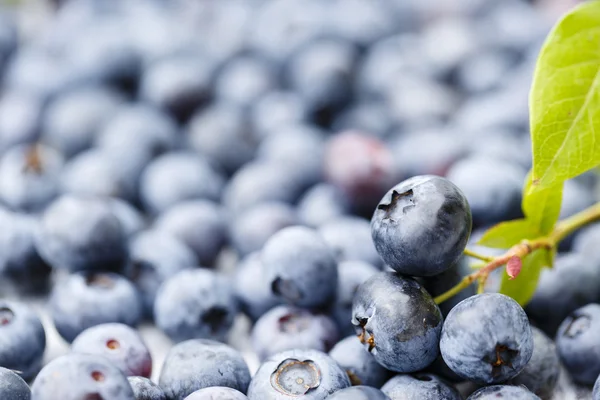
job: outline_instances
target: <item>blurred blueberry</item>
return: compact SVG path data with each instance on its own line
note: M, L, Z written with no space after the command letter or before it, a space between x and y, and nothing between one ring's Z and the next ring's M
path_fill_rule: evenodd
M256 56L246 55L243 55L230 59L217 75L215 82L215 94L218 99L240 106L245 107L249 106L266 93L274 86L273 78L274 72L268 62Z
M295 349L313 349L325 352L329 351L339 337L338 329L333 321L326 315L312 313L309 311L286 305L279 305L264 313L256 322L251 333L253 348L261 360L280 352Z
M156 294L161 284L166 280L180 271L197 266L198 262L196 256L190 248L178 239L168 233L154 229L144 231L137 234L131 239L129 244L130 260L125 270L125 274L137 288L141 296L145 314L152 316Z
M595 203L594 195L591 189L583 184L575 180L568 180L564 182L560 216L561 219L569 217L589 207Z
M372 387L359 385L339 390L335 392L330 396L328 396L328 399L333 400L390 400L390 398L378 389Z
M268 358L259 368L252 380L248 389L248 399L253 400L281 400L293 397L301 397L307 399L322 399L339 390L350 386L349 378L333 359L326 354L316 350L303 350L297 349L278 353Z
M31 400L31 390L25 381L16 373L12 370L0 367L0 397L5 400Z
M164 211L178 203L187 200L203 199L216 200L220 198L224 183L224 177L212 167L204 158L189 152L171 152L159 157L148 165L141 176L140 189L140 196L147 210L153 213L158 213Z
M77 272L64 277L55 284L49 300L49 311L58 332L67 342L71 342L82 332L86 329L100 324L117 322L132 326L136 326L142 315L141 301L135 287L125 278L117 274L106 272Z
M220 167L230 175L253 157L257 143L246 117L240 108L224 102L216 102L196 112L191 119L188 126L189 142L191 147Z
M214 62L205 55L196 54L191 53L177 54L154 62L145 70L141 78L140 87L140 98L165 110L182 122L187 120L197 107L209 100L214 67Z
M88 328L82 332L76 337L71 346L71 351L75 353L100 355L105 357L109 360L127 376L140 376L149 378L152 371L152 359L148 348L140 335L135 329L123 324L117 323L107 323Z
M364 262L355 260L353 261L343 261L338 263L338 287L336 301L332 313L339 327L342 334L347 335L355 333L355 329L352 323L352 305L354 297L360 285L380 270L372 265Z
M521 202L521 192L524 184L527 171L519 165L496 159L476 156L463 159L454 164L447 173L447 178L461 189L469 202L473 218L473 225L478 226L486 225L517 218L522 215L520 210Z
M379 268L383 263L373 244L371 237L371 229L369 221L358 217L347 216L330 220L319 227L318 231L332 249L339 261L363 261Z
M387 370L379 364L371 354L366 350L357 337L353 335L339 341L331 350L329 354L348 375L352 385L363 385L379 388L391 377L391 372Z
M597 272L600 265L600 260L577 253L568 253L557 256L552 269L543 269L538 282L535 293L525 309L532 321L548 335L553 338L562 321L571 313L582 306L599 301L600 291L600 278Z
M215 399L226 400L241 400L248 399L245 395L237 390L226 387L213 386L198 390L192 393L183 400L211 400Z
M298 226L291 226L283 229L272 236L266 243L261 253L264 271L262 276L270 283L272 292L278 297L293 305L301 307L321 307L330 305L335 298L337 290L338 273L335 259L333 253L326 244L323 238L315 231L309 228Z
M108 201L97 198L68 195L64 195L57 199L45 210L40 223L40 228L36 238L36 246L42 258L54 268L66 269L70 271L108 269L120 269L124 264L127 258L126 237L120 222L113 212Z
M238 305L230 283L225 277L207 269L201 268L183 270L168 279L162 284L157 293L154 305L154 317L157 327L167 334L172 340L179 342L190 339L201 338L213 339L222 341L226 340L238 311Z
M42 114L43 105L41 100L34 95L23 91L11 90L6 90L0 96L0 150L4 150L14 145L35 141L39 136Z
M58 399L67 400L94 399L129 400L135 400L133 390L124 374L106 358L98 355L80 354L68 354L57 358L46 364L32 384L32 398L38 400L54 400Z
M307 190L303 197L299 200L297 209L300 221L304 224L315 228L331 220L345 215L349 213L351 209L351 202L350 197L333 185L325 183L320 183Z
M433 362L439 353L438 344L442 327L442 316L440 310L427 292L413 279L389 272L379 272L360 285L354 297L352 312L352 321L360 341L382 366L393 371L406 373L421 370Z
M291 205L281 202L264 202L251 207L244 211L237 217L231 220L229 228L232 244L240 256L243 256L253 252L261 250L265 243L273 234L286 227L298 224L298 221L295 209Z
M42 141L62 152L65 156L69 157L91 146L95 137L106 123L117 113L118 109L124 102L123 98L115 92L105 87L99 86L85 86L67 92L55 98L49 105L44 115L42 130Z
M532 163L531 144L529 135L519 135L518 132L511 129L494 129L492 128L483 133L479 131L468 133L462 137L466 143L471 156L493 159L506 162L511 165L514 164L529 169Z
M0 300L0 366L12 370L17 371L22 378L28 380L33 378L38 372L42 365L42 360L46 346L46 338L44 328L37 314L27 304L14 301Z
M493 385L491 386L483 387L469 396L467 400L493 400L499 398L505 398L513 400L540 400L540 398L525 388L521 386L497 385Z
M600 324L600 305L592 303L573 311L561 324L556 335L556 347L562 362L565 366L572 378L577 382L588 385L593 385L600 373L600 364L599 360L600 348L600 342L597 334Z
M110 198L109 202L114 214L119 220L127 237L129 237L145 228L146 222L141 212L128 202L118 198Z
M332 127L333 131L357 130L382 138L387 137L394 127L394 123L388 107L383 101L362 101L354 104L338 115L335 120Z
M135 400L167 400L166 396L160 387L156 384L151 381L147 378L136 376L128 377L129 383L133 389Z
M277 134L280 128L288 125L295 126L305 121L307 117L307 112L305 103L298 93L292 91L276 90L267 93L255 102L250 111L250 116L252 124L258 135L267 137L272 134Z
M263 268L260 253L255 252L247 255L240 262L233 277L233 284L236 296L240 304L241 310L249 316L254 321L272 308L281 303L281 300L276 297L271 290L271 286L269 282L263 278Z
M18 28L16 22L16 18L8 13L2 12L0 14L0 73L2 72L10 57L17 48L19 39Z
M419 400L436 400L440 399L455 400L462 400L462 397L456 389L450 384L435 375L426 373L420 373L413 375L397 375L389 380L381 387L381 391L387 395L392 399Z
M486 293L470 297L462 301L451 310L444 323L440 341L440 351L445 362L454 372L466 379L483 384L491 384L505 381L518 375L525 367L531 358L534 344L530 325L527 316L519 304L510 297L496 293Z
M192 201L183 201L164 211L155 221L154 228L170 233L189 247L195 254L200 264L208 267L213 266L220 252L227 241L227 223L225 213L219 204L206 200L196 200Z
M458 66L455 72L455 80L457 85L463 90L468 93L478 93L492 90L500 85L505 78L506 74L519 60L514 53L505 49L492 48L485 50L481 50L466 57Z
M195 391L203 388L216 386L229 387L245 394L251 379L249 370L241 354L236 350L222 343L204 339L194 339L177 344L171 348L166 357L160 375L159 384L169 399L182 400ZM198 360L206 360L199 363Z
M591 260L597 260L600 264L600 248L597 243L600 243L600 224L596 223L582 228L582 229L577 232L573 242L573 251L582 254Z

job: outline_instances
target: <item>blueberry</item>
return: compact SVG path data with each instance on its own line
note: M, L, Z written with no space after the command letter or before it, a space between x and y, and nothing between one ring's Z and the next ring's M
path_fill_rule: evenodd
M137 291L131 282L119 275L107 272L77 272L65 277L54 286L49 301L49 310L58 333L67 341L71 342L84 330L93 326L105 323L118 322L134 327L139 321L142 315L141 301Z
M140 232L132 238L129 245L130 261L125 270L125 274L137 288L140 293L146 315L152 315L156 294L161 284L170 277L182 270L194 267L198 264L196 256L190 248L178 239L166 232L154 229Z
M144 229L146 223L145 218L137 208L136 208L130 203L118 198L111 198L109 201L114 214L119 220L127 237L130 237Z
M10 57L18 47L19 41L19 34L17 26L16 19L7 13L3 12L0 15L0 24L1 28L0 33L0 73L1 73Z
M471 215L469 204L461 190L451 182L444 178L430 175L412 177L400 183L387 192L378 205L371 220L372 238L378 253L389 266L400 273L417 276L430 276L438 274L450 268L460 257L468 241L472 225Z
M147 166L141 177L140 186L140 192L141 198L147 210L153 213L158 213L164 211L182 201L200 199L216 200L220 198L224 182L224 177L210 165L207 160L194 153L184 152L170 152L159 157Z
M313 227L318 227L326 222L350 213L351 209L351 202L349 196L331 184L324 183L320 183L307 190L303 197L299 200L297 209L300 219L305 225Z
M364 385L372 387L379 388L389 379L391 373L380 365L370 353L363 346L356 336L349 336L337 343L331 350L329 354L348 375L350 380L353 385Z
M560 369L561 366L554 342L539 329L532 326L533 342L533 353L530 360L522 371L514 378L509 381L510 384L524 386L537 395L544 398L550 398L559 379Z
M220 99L243 107L251 105L255 101L270 90L275 84L273 77L274 75L270 64L264 60L256 56L250 55L242 55L229 60L219 73L215 81L215 94Z
M248 397L242 393L237 390L226 387L221 387L215 386L198 390L192 393L183 400L211 400L215 399L224 400L241 400L248 399Z
M437 275L421 278L422 286L434 297L446 292L456 285L467 275L473 272L466 257L461 257L458 261L445 271ZM476 294L476 284L472 284L454 296L439 305L441 311L445 317L453 307L463 300Z
M248 255L241 260L236 269L233 279L234 290L242 311L255 321L270 309L281 303L281 300L275 296L268 281L262 278L263 268L260 253L256 252Z
M262 364L253 378L248 389L248 399L253 400L281 400L293 397L300 397L304 399L323 399L337 391L350 386L350 382L346 374L331 357L317 350L300 350L296 349L283 352L273 355Z
M36 245L39 252L46 262L55 268L62 268L72 271L106 269L121 269L127 257L126 239L124 230L107 201L97 198L69 195L63 195L56 200L45 210L40 223L40 231L36 238Z
M595 223L583 228L577 232L573 242L573 251L584 255L590 260L595 260L600 263L600 249L597 245L600 239L600 223Z
M5 90L0 99L0 150L4 151L8 147L18 144L35 141L39 134L41 122L42 108L42 102L37 96L25 91L20 91L16 90Z
M95 136L109 119L117 113L119 107L123 104L124 100L119 94L104 86L85 86L61 94L50 103L44 115L42 130L42 141L62 152L66 157L70 157L77 153L90 147L93 143Z
M241 109L228 103L218 102L198 111L191 119L188 125L189 143L191 147L202 154L229 174L233 173L244 164L252 159L256 150L257 142L254 133L249 126L246 116Z
M369 221L361 218L348 216L334 219L320 226L318 231L333 250L339 261L362 261L378 267L382 265L382 261L373 244L371 237L371 231Z
M151 381L147 378L142 377L138 376L127 377L129 382L133 390L135 400L167 400L167 397L159 386Z
M307 114L306 105L298 93L291 91L283 91L275 90L267 93L254 103L250 111L252 124L259 135L266 136L279 132L279 128L289 125L295 125L307 119Z
M190 52L164 58L153 63L145 70L141 78L140 87L140 98L167 111L180 121L185 121L197 107L209 100L210 96L210 88L214 70L214 62L205 55Z
M504 78L515 65L518 60L514 53L501 48L493 48L487 50L479 51L471 54L458 65L457 69L453 74L458 86L462 89L470 93L480 93L495 89L502 84Z
M25 381L18 375L14 372L12 370L0 367L0 397L4 400L31 400L31 390Z
M231 220L229 229L232 243L239 255L243 256L255 251L260 251L268 239L277 232L286 227L298 224L297 216L295 210L291 205L281 202L264 202L251 207L243 212L236 218Z
M330 304L336 296L338 275L336 263L332 252L318 233L309 228L298 226L292 226L279 231L268 240L261 253L264 270L264 278L270 283L272 291L280 298L294 305L301 307L320 307Z
M164 362L159 379L159 385L166 394L168 399L181 400L195 391L207 387L218 386L229 387L245 394L251 379L247 365L239 352L224 344L215 341L202 339L194 339L177 344L171 348ZM204 360L202 363L197 360Z
M348 388L342 389L335 392L330 396L327 397L327 399L334 400L390 400L390 398L380 390L373 387L359 385Z
M332 127L333 131L343 131L355 129L372 135L376 137L383 138L387 137L393 129L394 126L388 105L384 101L372 100L368 100L360 101L346 109L345 111L337 116Z
M600 398L600 375L598 379L597 378L593 387L592 400L599 400Z
M463 192L470 205L473 218L474 225L479 226L492 224L506 220L517 218L521 216L521 193L526 174L526 170L522 166L502 160L486 157L473 156L462 160L454 164L447 172L447 178L460 188Z
M381 391L387 395L393 400L397 399L410 400L436 400L440 399L451 400L462 400L462 397L456 389L450 384L433 374L421 373L413 375L397 375L384 384Z
M164 231L173 235L187 245L195 254L200 264L204 266L213 266L227 239L227 229L226 214L220 205L208 200L184 201L173 206L161 214L156 220L154 225L157 230Z
M440 351L445 362L457 374L476 383L491 384L505 381L518 375L525 367L531 358L533 351L533 337L527 316L519 304L509 297L498 293L486 293L467 298L454 307L448 315L444 324L440 342Z
M272 355L283 351L295 349L313 349L325 352L329 351L339 337L338 329L333 321L329 317L291 306L281 305L273 308L264 314L256 321L251 334L253 349L262 361Z
M13 301L0 300L0 366L6 368L18 371L21 377L28 380L34 377L41 367L42 360L46 346L46 338L44 329L40 320L36 313L25 304Z
M600 292L600 279L597 272L600 265L600 260L577 253L568 253L557 256L553 269L543 269L534 295L525 308L532 321L547 334L553 338L560 324L570 313L587 304L598 301Z
M583 384L592 385L600 374L600 341L597 334L600 324L600 305L595 304L589 304L574 311L561 323L556 338L556 344L559 356L568 371L575 381Z
M32 398L38 400L54 400L58 399L71 400L92 399L135 400L133 391L125 375L107 359L99 355L79 354L68 354L55 359L46 365L38 375L32 385Z
M157 327L167 334L173 341L181 341L196 338L205 338L225 340L228 335L238 311L238 305L231 286L226 278L208 269L200 268L180 271L162 284L158 291L154 305L154 317Z
M413 279L389 272L379 272L360 285L354 297L352 312L352 320L361 341L368 350L381 365L390 370L403 373L421 370L433 362L439 353L438 344L442 327L442 314L429 294Z
M29 211L36 211L44 207L56 196L58 189L58 179L63 163L62 155L52 149L40 144L31 145L20 145L12 147L6 151L0 160L0 197L3 202L14 209Z
M371 265L361 261L343 261L338 264L338 287L336 300L332 313L340 329L342 334L354 334L355 329L352 323L352 305L355 293L360 285L372 276L379 272L380 270Z
M76 337L71 346L71 351L75 353L90 354L95 354L103 356L109 360L127 376L140 376L149 378L152 371L152 359L148 348L144 341L136 330L126 325L118 323L108 323L91 327L85 330Z
M505 398L513 400L539 400L540 398L525 388L521 386L496 385L484 387L478 390L469 396L467 400L491 400L499 398Z

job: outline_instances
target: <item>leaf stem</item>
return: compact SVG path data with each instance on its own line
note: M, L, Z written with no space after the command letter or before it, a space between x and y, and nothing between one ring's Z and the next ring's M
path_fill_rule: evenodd
M504 265L514 256L516 256L522 259L536 250L543 248L550 250L556 247L558 243L574 231L585 225L595 221L600 220L600 202L590 207L559 222L551 233L546 236L531 240L525 240L518 244L512 247L503 254L496 257L487 257L465 249L464 254L487 262L487 264L476 271L464 277L459 283L449 290L435 298L435 302L439 304L447 300L472 284L473 282L478 281L478 292L482 292L486 281L490 273L494 270Z

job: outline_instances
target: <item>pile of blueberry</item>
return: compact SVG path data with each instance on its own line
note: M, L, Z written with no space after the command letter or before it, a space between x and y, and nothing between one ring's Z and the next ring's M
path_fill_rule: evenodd
M287 399L378 400L589 399L600 370L600 225L591 226L562 242L555 268L544 270L535 296L525 309L497 291L501 271L491 276L484 295L471 287L438 306L432 299L455 285L472 268L462 251L494 223L519 217L522 185L531 162L526 101L535 57L553 21L540 3L521 0L420 1L384 0L73 0L54 2L56 8L36 30L23 30L15 9L0 9L0 400L282 400ZM569 216L600 200L594 174L566 182L561 217ZM163 362L156 362L156 349L139 328L150 326L172 344ZM49 334L59 335L70 350L60 357L48 357ZM241 325L251 352L231 338Z

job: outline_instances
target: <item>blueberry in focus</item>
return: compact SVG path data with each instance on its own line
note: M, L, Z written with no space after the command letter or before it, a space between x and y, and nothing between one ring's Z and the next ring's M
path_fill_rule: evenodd
M252 380L248 389L248 399L253 400L283 400L291 397L303 399L323 399L336 391L351 386L347 375L337 364L334 360L324 353L316 350L290 350L270 356L259 368Z
M25 381L16 373L12 370L0 367L0 397L4 400L31 400L31 390Z
M251 379L249 370L241 354L236 350L222 343L204 339L194 339L179 343L172 347L164 361L159 380L159 384L169 399L182 400L187 396L197 390L208 387L217 386L231 387L245 394ZM205 360L199 363L198 360Z
M256 321L251 334L253 349L261 360L280 352L295 349L314 349L327 353L337 341L339 336L338 329L332 319L325 315L319 314L314 314L309 311L290 306L281 305L273 308L264 314Z
M185 398L184 400L211 400L215 399L224 400L244 400L249 398L242 393L236 390L226 387L222 387L214 386L195 391Z
M99 198L69 195L65 195L58 198L46 208L41 219L39 233L36 237L36 246L41 256L54 268L66 269L70 271L93 270L118 270L122 268L128 255L127 250L125 233L119 220L115 215L108 202Z
M382 386L381 391L387 395L393 400L397 399L412 400L436 400L440 399L449 400L462 400L462 397L456 389L450 384L433 374L421 373L413 375L397 375L389 380Z
M125 278L118 274L107 272L78 272L64 277L55 284L49 299L49 311L57 331L67 342L71 342L82 332L86 329L100 324L116 322L135 327L142 317L142 309L141 300L135 286Z
M366 348L382 366L392 371L406 373L421 370L433 362L440 352L438 346L442 325L442 316L440 310L431 297L419 283L412 279L392 272L379 272L360 285L355 295L352 310L352 323L360 340Z
M46 346L46 338L43 326L38 316L28 305L14 301L0 300L0 367L18 371L21 377L26 380L33 378L42 366L42 360Z
M337 266L332 252L326 244L323 238L315 231L309 228L298 226L292 226L279 231L269 239L262 250L261 254L264 270L264 278L270 283L272 292L278 297L291 304L301 307L322 307L328 305L336 296L338 276Z
M353 386L354 385L362 385L379 388L389 379L391 373L379 364L371 354L366 350L357 337L353 335L345 338L341 340L330 350L329 354L347 374Z
M36 378L31 387L33 399L40 400L75 400L88 399L135 400L133 390L124 374L107 359L99 355L79 354L69 354L57 358L45 365Z
M592 400L596 400L600 399L600 375L599 377L595 382L593 388L592 396Z
M224 341L228 335L238 311L238 305L230 282L223 276L211 270L203 268L181 270L162 284L158 291L154 305L154 319L157 327L167 334L171 339L177 342L189 339L202 338L219 340Z
M597 334L600 324L600 305L595 304L589 304L576 310L565 319L560 326L556 336L556 346L561 360L571 376L575 381L583 384L592 385L600 374L600 340Z
M525 388L521 386L497 385L483 387L470 395L466 400L494 400L500 398L504 398L514 400L540 400L540 398Z
M327 398L331 400L390 400L390 398L380 390L373 387L360 385L358 386L354 386L349 388L345 388L337 391Z
M126 325L118 323L107 323L88 328L76 337L71 346L71 351L75 353L88 354L97 354L105 357L123 372L127 376L139 376L149 378L152 371L152 359L148 347L142 338L136 330Z
M440 341L440 351L445 362L453 371L464 378L477 383L488 384L503 382L518 375L526 366L533 354L533 335L527 316L519 304L509 297L498 293L486 293L467 298L453 308L445 319Z
M149 379L144 377L136 376L131 376L127 378L132 388L134 395L135 400L167 400L166 396L160 387Z
M371 222L372 238L379 255L391 267L398 272L415 276L432 276L445 271L458 261L468 241L472 226L471 213L468 202L460 189L446 178L429 175L413 177L400 183L386 193L375 210Z

